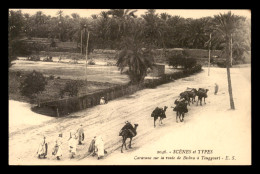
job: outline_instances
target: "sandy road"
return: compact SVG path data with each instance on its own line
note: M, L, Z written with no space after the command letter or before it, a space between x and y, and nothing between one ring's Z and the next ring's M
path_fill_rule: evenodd
M95 164L96 159L87 155L88 146L92 138L96 135L102 135L105 142L105 147L108 152L107 159L120 154L121 138L118 134L126 119L132 123L138 123L139 125L137 129L138 135L133 139L132 143L133 149L129 150L123 150L126 154L139 149L148 144L155 142L163 136L167 134L172 127L179 128L183 127L186 122L192 122L192 119L196 117L196 113L201 112L217 99L214 95L214 82L220 83L220 92L227 97L227 91L221 86L226 85L226 78L225 69L216 68L212 68L211 72L211 76L207 76L207 69L204 69L204 72L166 84L159 86L154 89L147 89L139 91L132 95L114 100L105 105L100 105L93 108L74 113L67 117L63 118L57 118L44 122L40 125L30 126L16 131L9 127L9 164L66 164L72 162L83 161L89 164ZM175 114L170 107L175 105L173 103L178 96L180 92L184 91L188 87L200 88L199 87L210 89L207 101L207 105L201 106L192 105L188 107L189 111L185 119L184 123L175 123ZM82 122L85 132L86 138L83 145L78 146L76 159L69 160L68 145L69 132L76 129ZM42 134L46 135L50 147L47 159L42 160L36 159L36 152L40 138ZM63 133L63 156L61 161L56 161L51 155L51 149L54 145L54 141L60 131ZM150 116L153 109L157 107L169 106L166 112L167 118L163 120L163 125L159 127L158 122L156 128L153 127L153 118ZM212 111L221 109L221 105L210 107ZM233 71L235 75L237 71Z

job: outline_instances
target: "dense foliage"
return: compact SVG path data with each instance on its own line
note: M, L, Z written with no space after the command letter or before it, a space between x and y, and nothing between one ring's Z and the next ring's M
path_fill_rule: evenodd
M66 83L63 89L60 89L60 97L63 98L66 94L71 97L76 96L78 95L79 89L83 84L83 82L78 80L73 80L66 82Z
M44 77L42 73L36 71L30 72L32 73L27 74L23 82L21 82L20 87L20 92L22 95L32 99L34 98L40 93L45 90L45 85L46 87L47 81L45 77Z
M149 68L153 68L154 59L153 55L154 55L152 50L150 47L144 48L145 44L144 46L140 41L135 40L131 38L126 38L124 44L122 44L122 49L116 56L117 60L116 64L121 72L127 67L128 67L127 74L128 75L130 79L130 83L134 84L137 83L143 82L144 79L147 74L147 69Z
M171 66L175 68L182 67L180 68L188 69L192 68L197 64L196 60L197 59L189 58L183 54L175 54L177 55L172 55L168 57L168 62L170 67Z
M208 47L205 43L209 40L209 33L212 33L211 49L224 49L225 39L219 33L214 31L218 22L215 17L206 17L198 19L184 18L177 16L172 16L166 13L157 14L155 9L148 9L146 13L138 18L134 13L138 10L120 9L112 9L108 11L103 11L99 14L93 14L91 18L84 18L75 13L70 15L72 16L64 15L62 11L58 11L55 17L45 15L42 11L38 11L35 15L23 14L19 11L9 11L9 35L10 41L22 35L29 37L54 38L63 41L72 41L81 44L81 34L82 36L83 44L86 43L87 35L87 31L90 31L89 44L90 49L94 48L105 49L120 49L122 41L127 37L133 37L146 44L151 45L157 48L171 48L175 47L204 49ZM251 21L240 16L236 16L236 26L239 26L233 35L234 47L234 56L239 57L242 50L250 50L251 46ZM55 44L53 41L52 43L53 47Z

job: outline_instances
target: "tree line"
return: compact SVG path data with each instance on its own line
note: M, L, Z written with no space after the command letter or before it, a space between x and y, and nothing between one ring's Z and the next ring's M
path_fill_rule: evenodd
M11 40L20 36L47 38L56 38L63 42L68 41L81 43L81 35L84 43L86 42L86 31L90 31L90 44L93 48L102 49L121 49L126 38L131 38L148 46L156 48L187 48L204 49L209 47L205 44L209 39L209 34L212 33L211 49L221 50L225 48L225 38L221 36L219 32L215 32L218 22L216 17L205 17L197 19L185 18L178 16L173 16L167 13L162 13L158 14L155 9L148 9L144 14L139 17L135 14L138 10L122 9L112 9L107 11L103 11L98 14L93 14L90 18L82 17L77 13L73 13L70 15L65 15L60 9L54 17L44 14L41 10L32 15L18 11L9 10L9 39ZM236 24L237 28L233 35L234 46L240 48L234 52L240 53L241 49L248 50L250 49L251 41L250 20L240 16L236 16L237 20Z

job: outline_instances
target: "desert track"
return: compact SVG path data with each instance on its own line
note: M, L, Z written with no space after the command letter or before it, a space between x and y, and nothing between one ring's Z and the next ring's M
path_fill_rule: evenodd
M21 164L26 161L28 162L32 161L41 163L42 160L37 159L36 152L39 140L42 134L46 135L49 146L48 157L43 161L48 162L57 161L51 156L51 151L54 144L54 141L60 131L63 133L63 156L61 161L79 161L89 159L94 159L97 157L88 156L87 150L91 139L96 135L102 135L105 143L105 148L109 154L105 158L111 156L115 153L120 153L120 149L122 141L121 137L117 136L126 119L132 123L138 123L137 136L133 138L132 145L134 149L128 150L123 149L125 153L136 150L147 144L151 144L169 132L170 128L183 126L186 123L192 122L192 120L198 116L195 114L201 112L215 103L216 103L214 94L214 82L217 81L225 83L225 69L215 68L217 69L212 69L211 73L217 72L220 73L213 78L207 76L207 70L192 76L177 80L173 82L159 86L154 89L147 89L139 91L130 96L122 97L112 101L105 105L100 105L89 109L74 113L65 118L55 118L49 121L43 122L42 124L33 126L18 130L13 130L9 126L9 157L12 163ZM189 111L185 118L184 123L176 123L175 118L175 114L170 107L174 105L174 101L182 91L183 91L188 87L192 87L197 88L201 87L209 89L207 101L206 99L207 104L202 106L196 106L196 104L192 104L188 107ZM77 148L77 156L74 160L69 159L68 146L68 142L69 132L76 129L82 122L86 137L83 144ZM162 107L166 105L168 107L166 114L167 118L163 120L163 125L159 126L158 121L155 129L153 126L153 118L151 117L151 113L156 106ZM222 84L223 89L226 84ZM220 108L216 105L216 110ZM127 146L129 141L127 140Z

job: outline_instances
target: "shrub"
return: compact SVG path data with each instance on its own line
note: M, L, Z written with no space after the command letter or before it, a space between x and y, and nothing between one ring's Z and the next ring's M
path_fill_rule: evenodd
M182 62L181 64L183 57L181 54L176 54L178 55L170 55L168 58L168 62L169 66L171 66L175 68L179 67L177 66L182 66Z
M90 60L89 62L88 60L88 65L95 65L95 61L94 60Z
M116 66L116 63L111 62L107 62L107 64L105 65L110 66Z
M226 68L226 62L217 62L217 66L222 68Z
M49 78L50 80L54 80L54 75L50 75Z
M45 62L53 62L52 57L53 56L50 56L45 58L42 60Z
M175 68L178 68L176 67L180 66L185 69L189 69L195 66L197 63L196 59L190 58L186 58L189 56L186 52L185 55L183 54L172 55L168 57L169 66L171 66Z
M63 98L66 92L67 94L68 92L68 94L70 97L77 96L79 91L79 89L83 84L83 82L81 81L75 80L71 80L67 82L66 83L64 89L61 89L60 92L60 97Z
M25 81L21 82L19 89L20 87L20 91L21 95L28 97L32 99L36 96L33 95L37 95L46 89L45 88L47 81L43 75L43 74L34 70L33 72L26 75L24 80Z
M213 65L217 64L217 59L213 57L210 59L210 63Z
M70 64L78 64L78 61L76 60L72 61L69 61Z
M29 60L32 61L40 61L40 56L38 55L31 55L33 56L29 57Z
M244 64L244 60L233 60L232 63L234 65Z
M190 58L186 58L184 62L184 69L189 69L194 67L197 63L196 59Z
M24 42L25 41L18 40L17 41L13 41L9 43L11 44L9 45L11 49L8 51L10 51L10 55L21 56L30 56L28 55L32 54L32 50L33 50L31 47L31 45Z

